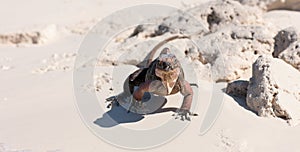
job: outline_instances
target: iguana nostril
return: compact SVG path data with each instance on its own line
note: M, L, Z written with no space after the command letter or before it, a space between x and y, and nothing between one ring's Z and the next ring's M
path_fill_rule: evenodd
M173 70L172 69L172 65L171 64L167 62L163 62L163 66L162 66L165 71Z
M168 67L168 64L165 62L163 62L163 67L166 68Z

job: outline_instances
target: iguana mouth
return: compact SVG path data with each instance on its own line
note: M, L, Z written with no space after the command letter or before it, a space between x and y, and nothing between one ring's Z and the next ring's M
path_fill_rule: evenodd
M163 84L166 89L167 87L167 91L169 95L170 94L175 85L180 73L180 68L176 68L172 70L167 71L159 69L160 68L156 68L155 70L155 74L159 77L160 77Z

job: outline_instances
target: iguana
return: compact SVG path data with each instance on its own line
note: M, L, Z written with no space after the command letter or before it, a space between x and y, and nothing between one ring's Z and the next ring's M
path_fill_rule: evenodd
M191 113L190 110L192 102L193 95L193 91L189 82L184 79L184 73L179 61L174 54L172 54L169 48L164 48L161 52L159 56L153 62L153 57L159 48L166 43L175 39L190 38L187 36L177 35L166 39L154 47L149 54L149 58L146 64L146 67L137 70L131 74L129 76L124 84L124 90L125 94L132 95L130 106L128 110L129 112L133 106L141 105L141 101L143 96L145 92L150 92L162 96L166 96L178 93L179 91L184 97L183 102L181 106L177 111L177 116L174 118L181 118L181 120L190 120L188 115L192 116L196 116L198 114ZM108 108L115 103L119 106L118 100L118 96L112 96L114 97L107 98L106 101L109 102ZM135 87L138 87L135 91Z

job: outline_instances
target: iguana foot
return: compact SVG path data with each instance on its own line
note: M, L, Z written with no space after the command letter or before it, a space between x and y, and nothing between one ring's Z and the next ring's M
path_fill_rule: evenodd
M179 119L183 121L186 120L191 121L190 117L188 116L198 116L198 114L190 112L191 111L183 109L179 109L175 112L177 113L172 115L175 116L175 119L181 118Z
M133 98L135 97L131 97L130 103L127 113L131 112L138 113L139 113L138 110L139 109L144 109L145 108L143 103L144 102L140 101L137 100Z
M112 96L108 98L107 97L106 102L110 102L109 103L107 106L107 108L109 108L113 107L113 105L119 106L120 105L117 98L119 96Z

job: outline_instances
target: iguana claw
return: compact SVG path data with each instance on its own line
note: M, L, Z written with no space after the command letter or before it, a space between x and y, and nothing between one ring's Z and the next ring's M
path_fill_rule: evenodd
M119 104L117 96L112 96L108 98L107 97L106 102L110 102L109 103L107 106L107 108L109 108L113 106L114 103L116 106L119 106Z
M188 116L198 116L198 114L190 112L191 111L183 109L179 109L175 112L177 113L172 115L175 116L175 119L181 118L179 119L183 121L186 120L191 121L190 117Z
M130 102L130 104L127 112L130 113L128 112L132 112L130 111L137 113L136 107L137 109L137 107L140 108L144 108L143 105L142 101L137 101L139 100L134 99L134 97L131 97ZM134 111L132 111L132 109L133 107Z

